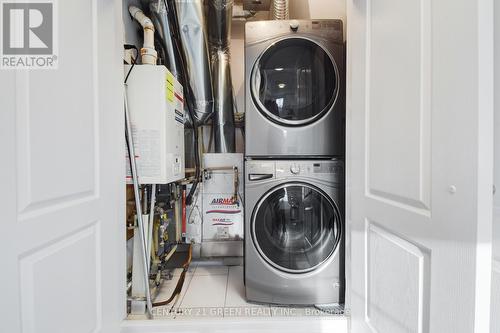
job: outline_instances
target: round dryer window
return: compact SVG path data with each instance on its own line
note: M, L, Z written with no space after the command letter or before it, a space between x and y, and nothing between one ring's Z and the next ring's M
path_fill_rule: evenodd
M255 64L252 72L251 87L253 98L262 113L273 121L283 125L304 125L320 118L329 110L335 101L339 88L339 79L337 67L330 54L321 46L310 39L294 37L281 40L274 43L264 51Z
M341 234L341 221L337 207L322 191L310 185L299 183L290 183L276 187L266 194L258 203L254 211L252 222L252 237L255 245L261 256L271 265L280 270L293 273L301 273L313 270L327 260L335 251L339 243Z

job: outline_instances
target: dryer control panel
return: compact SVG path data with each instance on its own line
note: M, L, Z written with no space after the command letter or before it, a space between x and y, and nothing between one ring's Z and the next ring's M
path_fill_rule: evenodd
M274 179L300 177L334 180L336 182L343 179L344 175L344 162L341 160L329 160L325 161L311 160L288 160L266 161L248 161L246 165L246 180L252 182Z

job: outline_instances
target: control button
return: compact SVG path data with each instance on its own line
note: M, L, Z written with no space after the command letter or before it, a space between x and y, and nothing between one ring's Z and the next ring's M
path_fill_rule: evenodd
M299 174L300 172L300 166L298 165L291 165L290 168L290 172L293 174Z
M293 31L297 31L299 27L299 21L295 20L291 20L293 21L290 21L290 29Z

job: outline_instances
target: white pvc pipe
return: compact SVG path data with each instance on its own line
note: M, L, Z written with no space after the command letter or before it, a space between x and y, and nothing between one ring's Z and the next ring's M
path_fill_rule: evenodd
M133 18L143 27L144 31L144 42L143 47L141 50L141 56L142 64L156 65L157 56L157 52L154 46L154 33L155 31L153 23L150 18L145 15L142 10L135 6L129 6L129 11Z

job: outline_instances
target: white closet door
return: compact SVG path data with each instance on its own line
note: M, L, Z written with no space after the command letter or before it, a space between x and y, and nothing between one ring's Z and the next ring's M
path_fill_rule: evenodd
M492 74L493 70L493 0L411 0L348 0L348 108L348 180L347 215L351 230L350 246L351 260L350 299L352 307L352 332L400 333L404 332L485 332L489 330L491 267L493 112Z
M2 332L51 333L118 332L120 324L125 315L125 246L124 129L122 83L123 78L122 59L121 0L59 0L57 4L59 55L59 68L55 70L0 70L0 139L2 150L0 161L0 198L1 214L0 253L2 266L0 277L0 307Z

